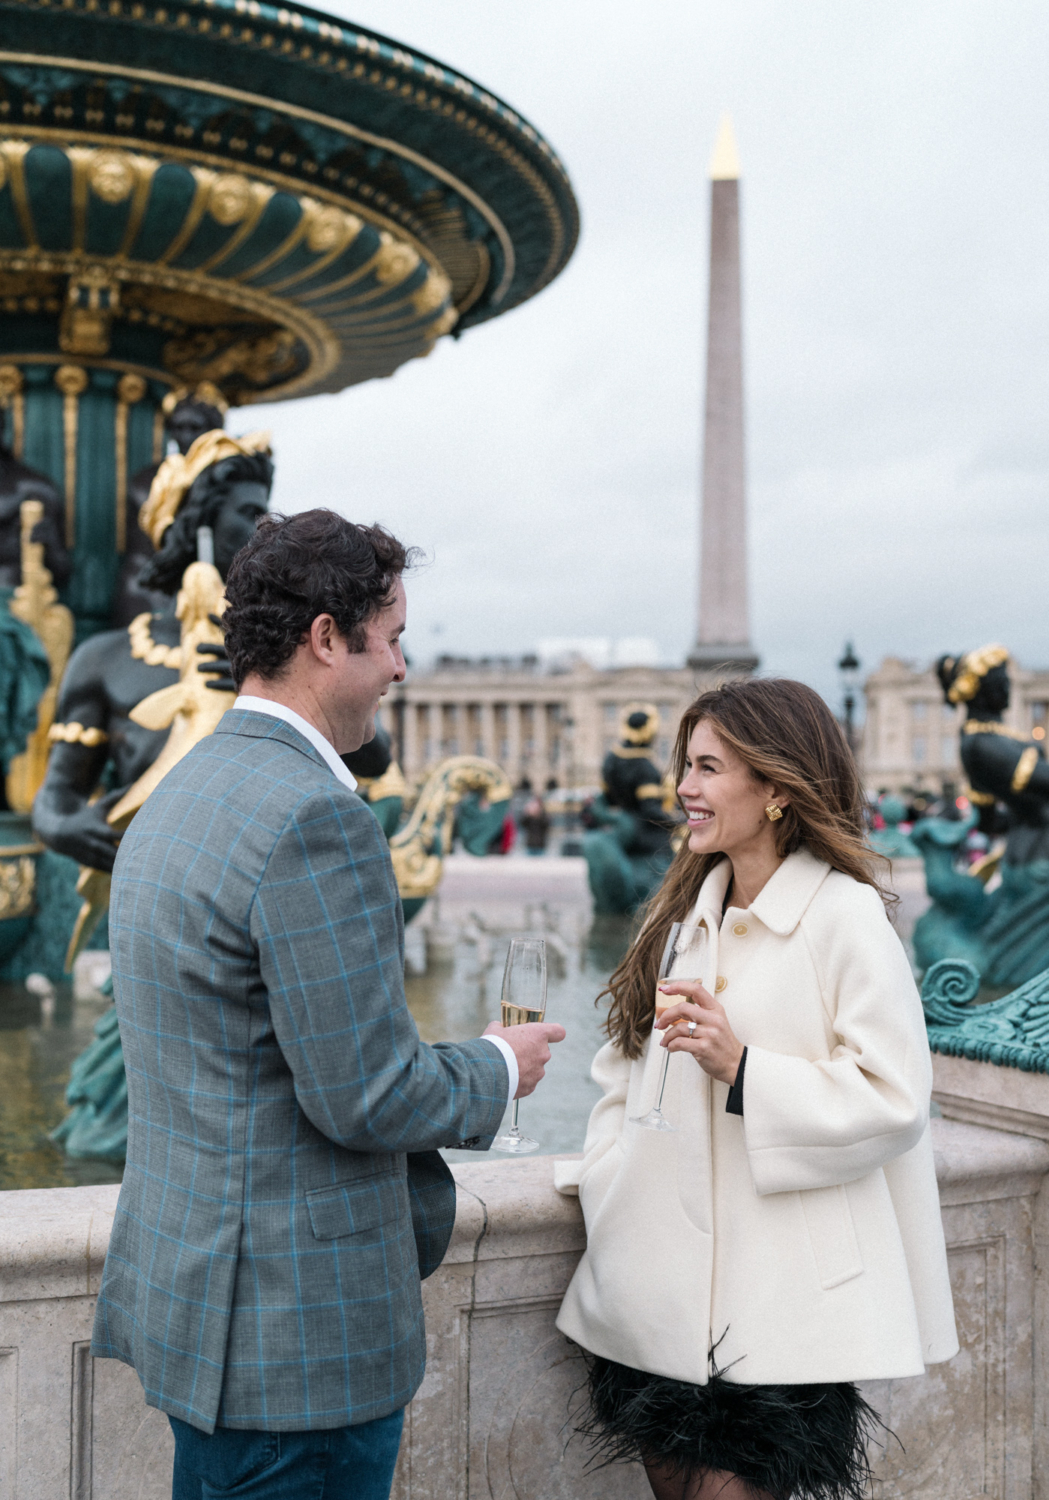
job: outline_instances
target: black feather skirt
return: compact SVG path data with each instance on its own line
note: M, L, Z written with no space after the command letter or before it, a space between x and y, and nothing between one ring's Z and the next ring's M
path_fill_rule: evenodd
M710 1471L737 1475L758 1495L778 1500L866 1500L872 1491L867 1444L884 1425L853 1384L747 1385L725 1379L713 1363L709 1384L700 1386L640 1371L585 1353L589 1377L590 1414L577 1430L591 1440L597 1464L621 1461L650 1462L689 1478Z

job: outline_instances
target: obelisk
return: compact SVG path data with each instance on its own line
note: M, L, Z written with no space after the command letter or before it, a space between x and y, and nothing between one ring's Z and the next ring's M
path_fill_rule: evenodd
M753 671L759 661L750 644L746 552L746 503L742 366L741 287L739 216L739 162L731 121L723 115L709 169L711 192L709 300L702 492L700 579L697 641L687 661L691 667L737 675Z

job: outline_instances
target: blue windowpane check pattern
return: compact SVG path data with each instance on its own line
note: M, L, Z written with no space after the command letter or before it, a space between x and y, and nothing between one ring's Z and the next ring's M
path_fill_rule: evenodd
M236 710L164 778L121 841L109 908L114 987L128 1078L128 1157L96 1315L93 1351L134 1365L149 1403L206 1432L221 1427L283 1431L340 1427L385 1417L409 1401L424 1373L424 1339L420 1279L443 1254L454 1212L454 1189L439 1158L421 1154L470 1137L486 1148L499 1127L507 1096L508 1068L487 1042L431 1046L422 1043L404 999L402 913L385 837L366 804L336 780L315 750L292 727L267 716Z

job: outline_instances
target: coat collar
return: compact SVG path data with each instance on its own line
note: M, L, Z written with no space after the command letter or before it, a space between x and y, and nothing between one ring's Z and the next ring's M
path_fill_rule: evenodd
M800 849L786 858L751 905L750 910L762 924L778 935L785 936L792 932L830 871L830 865L817 859L806 849ZM697 919L705 918L720 926L722 907L730 878L730 865L728 859L720 861L708 875L703 883L697 903Z
M317 749L297 730L291 725L270 715L239 709L229 709L214 730L215 734L243 735L254 738L274 739L304 754L331 775L331 770Z

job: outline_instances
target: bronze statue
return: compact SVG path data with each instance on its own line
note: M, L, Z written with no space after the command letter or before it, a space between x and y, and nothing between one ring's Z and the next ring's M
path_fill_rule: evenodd
M961 759L969 780L968 798L973 808L965 819L931 818L919 820L910 835L925 857L927 890L934 903L915 926L914 943L918 966L926 970L942 958L963 958L972 963L986 984L1003 988L1022 984L1049 967L1049 767L1043 746L1002 723L1010 698L1007 649L994 644L957 656L942 656L936 667L946 702L966 705L967 716L961 730ZM967 871L958 867L957 854L968 832L978 822L986 835L1004 835L1004 846ZM1000 885L988 892L982 883L1000 871Z
M970 784L969 799L980 811L985 833L1006 832L1005 861L1012 866L1027 865L1036 860L1049 858L1049 768L1042 745L1003 725L1002 717L1010 702L1009 653L1003 646L991 645L956 658L945 655L936 665L946 702L967 704L967 716L961 732L960 756ZM997 803L1005 810L1004 827L999 828L993 815Z
M671 836L680 819L672 790L668 793L651 754L661 724L657 708L650 704L629 704L621 712L620 743L606 755L602 768L603 791L588 810L591 829L583 839L589 879L597 914L629 913L635 911L659 884L672 859Z
M217 429L200 435L185 454L172 454L159 468L139 519L156 550L141 571L140 586L157 592L165 607L138 615L126 628L98 634L83 643L72 656L63 682L51 736L53 747L46 777L33 805L33 826L39 838L51 848L99 871L111 872L120 835L107 821L107 813L158 757L168 736L168 729L150 729L132 721L131 712L145 697L179 681L181 627L175 615L175 598L187 567L198 559L198 531L211 528L214 564L223 579L236 552L245 544L268 505L273 470L266 433L254 434L238 440ZM209 685L226 692L233 688L218 647L202 646L212 659L201 666ZM90 801L102 784L106 795Z
M164 610L167 604L163 596L142 587L141 574L154 555L154 546L148 534L137 522L148 500L151 487L161 465L156 462L140 470L129 479L127 501L128 511L127 548L114 596L111 622L114 627L124 627L144 611ZM168 393L163 402L166 435L175 443L179 455L185 456L196 441L209 430L222 430L228 406L220 391L209 382L202 382L191 392L184 388Z

